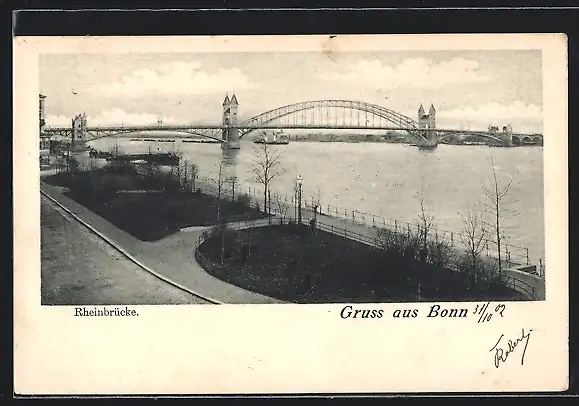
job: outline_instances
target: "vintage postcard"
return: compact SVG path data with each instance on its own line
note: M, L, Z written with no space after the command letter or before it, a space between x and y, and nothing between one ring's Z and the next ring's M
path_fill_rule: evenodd
M556 391L568 388L567 39L563 34L415 35L212 37L31 37L14 39L15 391L20 394L160 394Z

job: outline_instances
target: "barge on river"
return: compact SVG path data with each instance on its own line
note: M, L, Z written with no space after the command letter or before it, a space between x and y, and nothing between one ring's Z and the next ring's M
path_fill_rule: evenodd
M254 138L254 143L259 144L281 145L285 145L289 144L289 136L282 131L276 132L272 132L262 131L259 135Z

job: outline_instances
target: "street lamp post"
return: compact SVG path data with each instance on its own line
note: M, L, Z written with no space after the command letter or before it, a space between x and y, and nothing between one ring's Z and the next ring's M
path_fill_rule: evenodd
M301 201L302 197L302 185L303 179L301 175L299 175L297 179L298 187L298 224L301 225L302 223Z

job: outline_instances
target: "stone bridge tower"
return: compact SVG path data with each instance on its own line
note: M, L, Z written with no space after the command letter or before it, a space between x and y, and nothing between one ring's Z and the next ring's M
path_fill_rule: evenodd
M72 149L76 151L86 150L86 135L87 121L86 114L84 113L75 116L72 120Z
M238 149L240 148L239 128L230 128L230 126L235 126L239 124L238 115L238 110L239 104L234 93L230 100L227 94L223 102L223 124L225 127L222 131L222 140L227 141L221 144L223 148Z
M509 124L505 126L503 126L502 131L500 135L500 138L502 142L503 146L508 147L514 146L513 145L512 126Z
M421 103L418 112L418 118L419 128L425 130L427 140L432 141L436 141L436 131L434 131L436 128L436 111L432 103L428 114L425 114L425 111Z
M432 103L429 110L430 128L432 129L436 129L436 111L433 104Z

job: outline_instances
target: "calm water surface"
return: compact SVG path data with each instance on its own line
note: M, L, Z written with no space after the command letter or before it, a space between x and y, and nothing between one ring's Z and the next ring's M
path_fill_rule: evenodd
M434 217L434 222L441 230L460 231L463 226L461 216L471 204L482 206L486 200L482 187L493 174L490 159L494 160L499 183L503 184L514 178L507 200L514 201L506 207L504 234L506 241L510 244L529 248L531 259L544 258L543 189L543 147L495 148L480 146L456 146L440 145L433 151L422 151L409 145L380 143L332 143L294 142L287 145L273 147L284 151L282 163L283 171L272 183L272 191L287 193L291 198L293 185L297 176L301 174L303 178L303 198L309 200L319 192L322 207L329 205L338 206L349 211L357 210L415 224L420 210L420 196L422 188L428 214ZM89 143L95 148L108 151L117 143L122 151L132 153L152 151L180 151L188 161L198 164L201 176L216 177L220 159L225 158L229 173L236 175L246 191L250 187L257 192L261 191L261 185L254 181L251 168L255 145L249 141L242 142L241 149L224 153L219 144L173 143L133 141L129 139L102 139Z

